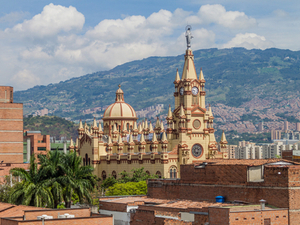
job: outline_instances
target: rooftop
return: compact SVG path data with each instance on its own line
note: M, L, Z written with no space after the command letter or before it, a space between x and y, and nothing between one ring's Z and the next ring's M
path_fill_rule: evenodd
M283 165L299 165L300 163L295 162L283 159L271 158L273 159L212 159L206 160L202 162L199 164L199 162L192 162L197 166L201 164L203 163L207 163L207 165L241 165L254 166L258 166L267 164L276 165L276 164Z
M141 196L143 197L137 196L139 197L127 197L107 198L101 198L98 200L105 202L110 202L123 204L132 205L154 205L157 207L177 208L179 209L196 208L200 208L218 206L232 206L235 204L227 203L220 203L204 201L179 200L162 199L152 198L148 198L145 196ZM143 202L143 204L139 203Z

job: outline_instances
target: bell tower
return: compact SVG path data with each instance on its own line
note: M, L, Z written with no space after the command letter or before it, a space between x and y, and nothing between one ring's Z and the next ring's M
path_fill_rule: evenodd
M194 56L191 47L191 39L193 38L191 34L191 27L187 25L186 32L187 48L184 56L185 60L181 77L180 76L178 70L177 71L174 83L175 89L174 95L175 101L175 108L172 115L168 115L168 118L172 118L173 122L173 132L172 137L178 140L178 148L181 162L190 163L197 160L204 160L208 158L214 158L217 153L216 141L214 136L213 119L211 108L207 109L205 107L205 98L206 94L205 89L205 81L202 69L201 67L199 77L197 75L194 63Z

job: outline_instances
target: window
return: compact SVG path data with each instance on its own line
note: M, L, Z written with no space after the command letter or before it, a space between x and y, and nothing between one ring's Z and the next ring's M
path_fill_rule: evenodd
M177 168L175 166L171 166L169 171L170 177L171 178L177 178Z
M156 174L158 177L158 178L162 178L161 173L160 171L157 171Z
M46 151L46 147L38 147L38 151Z
M88 159L89 161L88 154L85 154L85 162L84 166L87 165L88 165Z
M148 170L146 171L147 175L151 176L150 175L150 172Z
M131 130L130 129L129 123L127 123L127 131Z
M117 175L116 171L114 171L113 170L112 175L115 179L117 179Z
M104 181L106 178L106 171L102 171L102 180Z

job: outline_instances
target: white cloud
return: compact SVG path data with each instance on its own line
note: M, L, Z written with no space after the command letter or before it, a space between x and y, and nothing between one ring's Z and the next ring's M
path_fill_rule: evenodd
M18 89L24 89L21 87L25 87L25 88L34 86L40 84L40 78L36 76L30 71L26 69L22 69L24 70L21 70L12 76L11 80Z
M173 12L163 9L153 13L148 17L140 15L123 15L123 19L107 19L100 21L95 27L82 29L85 22L84 16L76 8L51 4L45 6L41 13L12 27L0 32L0 67L6 76L0 75L3 84L13 85L15 90L26 89L38 84L54 83L74 77L102 70L110 69L123 63L151 56L161 56L183 54L186 48L184 29L187 24L193 24L192 33L194 37L192 41L192 49L196 50L201 48L241 46L249 48L255 47L260 48L265 48L269 42L262 39L265 37L249 34L237 34L233 32L235 28L255 27L256 21L242 12L234 11L227 11L222 5L203 5L198 12L186 11L182 9L177 9ZM218 24L217 28L229 30L229 37L233 39L223 46L216 44L221 37L216 36L218 31L214 30L207 24Z
M16 33L23 36L31 36L35 38L42 38L55 35L62 31L67 32L73 30L81 30L84 24L85 20L84 16L76 10L76 8L71 6L67 8L63 6L51 4L45 6L40 14L35 15L32 19L26 20L22 23L17 24L12 28L7 28L4 32L11 33Z
M0 18L0 23L3 23L12 24L19 21L29 15L29 13L27 12L12 12L10 13L5 15L1 17Z
M269 48L274 46L275 45L271 42L266 40L267 39L263 36L260 36L254 33L247 33L243 34L238 34L231 40L227 43L223 45L223 48L239 47L243 47L247 49L254 49L252 48L260 49L264 49Z
M226 11L225 7L221 5L217 4L213 5L202 5L198 13L201 23L207 23L205 24L215 23L223 26L228 28L237 29L243 29L256 26L257 24L256 20L253 18L247 16L244 12L234 11Z

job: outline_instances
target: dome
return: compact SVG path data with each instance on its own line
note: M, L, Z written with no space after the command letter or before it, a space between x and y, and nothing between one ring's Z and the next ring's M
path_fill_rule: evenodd
M124 102L116 102L107 107L107 108L104 113L103 119L114 118L129 118L136 119L136 113L134 109L128 104Z
M124 94L122 90L121 89L121 85L119 85L119 89L116 92L116 96L115 103L114 103L107 107L105 111L102 119L104 120L107 119L137 119L136 113L132 106L124 102Z

